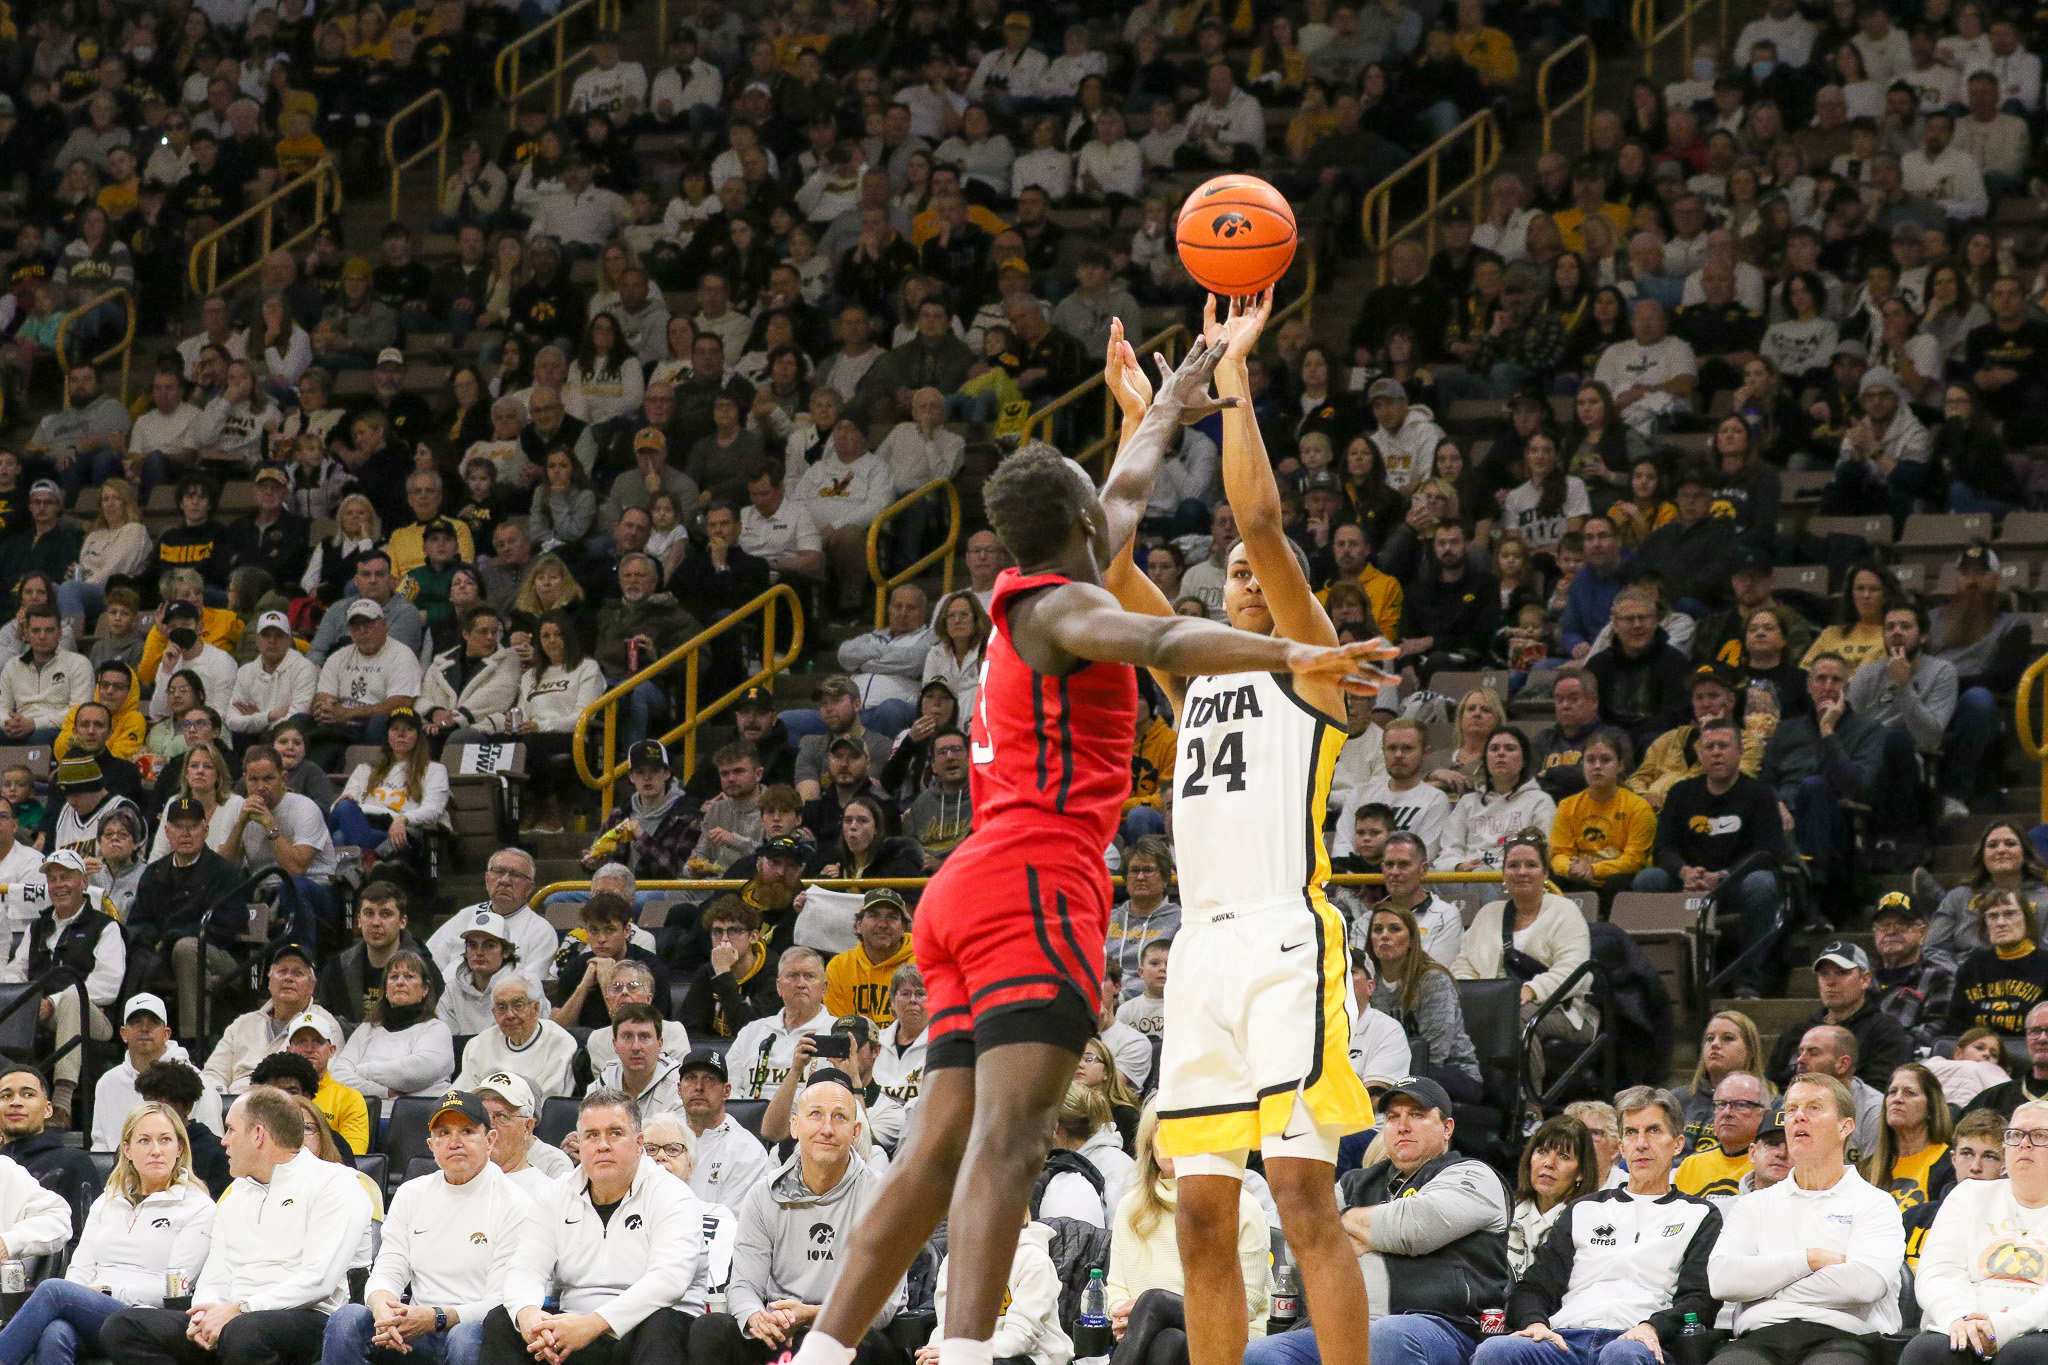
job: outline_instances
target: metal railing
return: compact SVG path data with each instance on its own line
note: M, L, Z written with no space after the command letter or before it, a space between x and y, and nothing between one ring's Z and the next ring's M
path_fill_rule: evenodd
M923 890L932 878L923 877L803 878L802 886L847 891L862 891L870 889ZM668 880L640 879L635 884L638 891L737 892L752 884L744 879L711 878ZM1500 883L1503 879L1498 871L1432 872L1424 874L1423 883ZM530 897L529 906L538 910L549 896L562 892L589 891L589 880L562 880L538 887ZM1325 884L1335 886L1384 885L1383 874L1330 874ZM1111 876L1112 885L1120 887L1124 882L1122 876Z
M401 219L401 186L404 173L431 155L436 157L436 172L432 187L432 197L436 206L447 175L447 149L453 126L452 106L442 89L433 89L397 112L387 121L384 138L385 158L391 169L391 218L395 221ZM397 135L401 124L416 113L437 104L440 115L439 131L425 145L401 158L397 148Z
M1637 43L1643 54L1644 76L1654 78L1659 49L1673 35L1680 35L1678 70L1682 73L1688 68L1695 44L1695 21L1709 6L1718 8L1717 47L1725 52L1729 39L1728 0L1676 0L1681 11L1660 26L1657 21L1658 9L1671 5L1675 0L1633 0L1632 27Z
M875 625L879 629L886 625L887 598L895 587L913 580L935 562L942 564L942 594L951 594L954 574L953 554L958 542L962 517L960 497L952 480L943 478L931 481L892 503L877 516L868 528L866 551L869 576L876 588ZM883 576L880 555L880 537L885 524L927 497L942 491L945 495L948 511L948 530L943 544L893 575Z
M1119 437L1119 415L1113 395L1108 391L1099 370L1030 416L1024 435L1051 442L1054 417L1098 389L1102 391L1104 417L1102 434L1072 456L1084 469L1113 452ZM1305 272L1301 293L1285 305L1276 309L1267 324L1263 340L1276 336L1280 325L1297 316L1311 325L1318 278L1318 262L1313 250L1302 250ZM1177 361L1179 349L1193 341L1193 333L1183 324L1176 323L1150 338L1132 343L1134 352L1156 385L1159 377L1151 364L1152 353L1159 352L1170 362Z
M2015 715L2017 735L2022 749L2032 759L2042 765L2043 787L2041 810L2043 823L2048 823L2048 746L2044 746L2037 731L2035 715L2036 707L2034 694L2037 684L2048 671L2048 654L2044 654L2024 672L2018 684L2015 702Z
M1363 205L1363 235L1368 248L1377 253L1377 282L1386 283L1390 272L1390 247L1418 233L1423 234L1425 255L1434 254L1438 215L1469 194L1474 218L1480 217L1479 194L1486 177L1498 163L1502 150L1502 134L1492 109L1479 111L1369 190ZM1419 172L1425 175L1425 201L1415 217L1397 228L1393 223L1394 191ZM1442 185L1445 156L1469 140L1470 174L1450 189Z
M684 780L694 774L698 730L704 722L756 685L772 685L775 675L792 667L802 649L804 621L799 595L788 584L777 584L605 692L579 714L573 733L572 753L576 772L585 785L599 791L603 818L609 819L615 785L629 767L617 759L618 706L633 690L679 666L684 666L683 721L660 738L665 745L683 741ZM729 691L707 704L699 704L700 653L711 641L759 615L762 626L762 667ZM590 769L586 741L590 723L603 713L602 773ZM777 653L778 606L787 605L790 638L786 652Z
M494 68L495 87L501 100L513 104L542 85L551 85L551 114L559 118L563 105L563 80L569 69L588 57L592 46L587 42L572 50L569 45L568 24L582 15L588 18L590 30L616 29L620 22L621 0L578 0L542 24L506 45L499 53ZM552 44L552 62L529 81L521 78L528 47L542 47L536 59L544 59L546 46Z
M1539 67L1536 79L1536 100L1542 119L1542 152L1552 151L1555 121L1576 107L1581 112L1580 145L1581 151L1590 145L1590 132L1593 110L1593 95L1597 79L1597 53L1589 35L1581 35L1556 50ZM1549 82L1553 70L1565 59L1579 53L1585 73L1583 86L1553 106L1550 101Z
M191 250L187 275L193 291L202 297L231 287L260 271L262 258L276 248L291 248L311 238L322 224L342 203L342 182L332 158L327 158L195 241ZM222 242L243 232L251 222L261 222L258 248L248 263L224 278L220 274L219 254ZM306 224L282 240L275 237L275 216L279 205L310 188L313 209Z
M68 312L60 321L54 347L60 373L68 375L73 362L67 354L67 341L71 327L86 315L104 305L118 300L123 306L125 314L125 329L120 339L99 354L76 362L99 367L119 355L121 362L119 398L124 407L128 402L132 348L137 328L137 309L133 294L126 288L116 287L105 291ZM71 406L70 388L67 382L64 386L63 407L68 410Z

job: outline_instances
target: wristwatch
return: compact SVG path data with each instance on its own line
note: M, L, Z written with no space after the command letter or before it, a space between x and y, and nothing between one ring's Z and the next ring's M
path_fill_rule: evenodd
M448 1329L448 1320L446 1310L437 1306L434 1310L434 1330L438 1333L445 1333Z

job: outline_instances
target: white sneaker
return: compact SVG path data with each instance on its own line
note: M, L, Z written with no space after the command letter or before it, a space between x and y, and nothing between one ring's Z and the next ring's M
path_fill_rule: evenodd
M1942 804L1942 814L1944 819L1952 821L1965 819L1972 815L1969 806L1961 800L1953 796L1944 796Z

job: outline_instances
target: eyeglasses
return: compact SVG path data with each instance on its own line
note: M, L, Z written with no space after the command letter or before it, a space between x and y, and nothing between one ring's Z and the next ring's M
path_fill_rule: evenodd
M486 879L494 877L525 881L535 880L532 875L524 871L502 867L488 867L485 874Z
M2048 1129L2032 1129L2006 1128L2002 1134L2004 1144L2011 1147L2031 1146L2037 1148L2048 1147Z
M523 1013L536 1009L538 1002L531 1000L525 1000L516 1002L494 1002L491 1009L493 1016Z
M721 939L743 939L757 931L738 926L725 925L713 927L707 931L714 940Z
M661 1144L647 1143L644 1148L648 1154L658 1160L665 1161L676 1159L689 1151L688 1145L680 1142Z
M178 729L183 730L193 730L202 728L210 724L209 719L202 717L196 717L178 721Z
M1734 1100L1716 1100L1711 1107L1716 1111L1762 1110L1765 1106L1758 1102Z

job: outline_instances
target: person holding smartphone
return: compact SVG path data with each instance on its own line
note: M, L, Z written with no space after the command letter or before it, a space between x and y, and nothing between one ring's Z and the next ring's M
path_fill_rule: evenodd
M836 1020L828 1032L804 1034L796 1042L792 1063L763 1115L760 1136L768 1143L785 1143L791 1136L791 1118L798 1093L824 1070L842 1073L849 1079L861 1122L858 1144L864 1158L871 1159L874 1146L893 1154L906 1126L906 1106L883 1091L873 1078L873 1067L880 1050L879 1029L865 1016L852 1013Z

